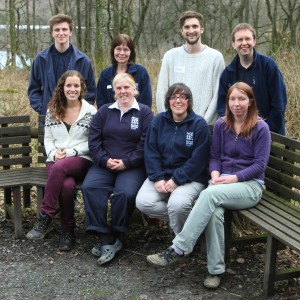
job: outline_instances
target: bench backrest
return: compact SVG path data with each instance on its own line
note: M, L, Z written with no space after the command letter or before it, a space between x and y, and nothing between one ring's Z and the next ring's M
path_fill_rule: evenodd
M32 162L31 151L31 141L30 116L6 116L4 117L0 117L0 170L9 169L13 167L30 167Z
M271 135L272 139L271 152L269 161L266 173L265 181L267 190L271 191L277 195L281 198L289 201L293 204L300 205L300 141L295 140L295 139L280 135L272 132Z

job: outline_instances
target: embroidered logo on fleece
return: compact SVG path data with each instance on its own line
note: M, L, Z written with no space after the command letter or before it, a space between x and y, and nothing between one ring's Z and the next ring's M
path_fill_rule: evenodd
M193 146L193 132L187 132L186 135L186 146L190 147Z
M133 117L131 119L131 129L134 130L138 129L139 127L139 118Z

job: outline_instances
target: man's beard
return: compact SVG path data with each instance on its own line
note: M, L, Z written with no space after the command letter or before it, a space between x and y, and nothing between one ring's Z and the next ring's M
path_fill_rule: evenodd
M191 40L190 42L188 38L185 38L186 42L190 45L194 45L198 43L200 38L200 36L197 36L199 37L195 40L191 42Z

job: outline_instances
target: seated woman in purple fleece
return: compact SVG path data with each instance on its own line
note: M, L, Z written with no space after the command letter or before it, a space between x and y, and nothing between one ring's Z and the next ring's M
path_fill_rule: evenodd
M128 221L135 207L135 198L146 177L144 165L144 142L148 127L153 118L153 113L149 107L136 101L137 90L135 80L129 73L118 73L113 80L113 87L115 91L116 102L102 105L92 120L89 135L89 150L94 163L85 178L82 188L86 212L87 230L96 233L100 240L98 245L92 249L92 253L99 257L97 262L101 265L113 259L116 253L121 250L122 246L119 236L128 231ZM111 221L109 225L107 218L107 206L109 197L111 205Z
M221 275L225 272L224 251L224 209L238 210L253 207L260 201L263 191L265 172L269 158L271 141L270 132L267 124L259 117L253 91L250 86L242 82L237 82L230 87L227 96L225 117L221 118L215 123L213 131L209 169L211 176L210 184L207 189L201 192L192 210L187 219L181 232L177 234L173 241L173 245L161 253L147 256L147 260L151 263L156 265L165 266L180 259L186 254L192 252L199 236L205 231L207 247L208 273L203 285L208 288L217 288L221 281Z

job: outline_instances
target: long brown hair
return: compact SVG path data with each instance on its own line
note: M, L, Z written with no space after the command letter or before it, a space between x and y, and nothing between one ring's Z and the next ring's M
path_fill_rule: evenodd
M250 133L258 121L258 112L255 98L254 93L251 87L247 84L243 82L237 82L231 86L228 91L226 99L226 105L225 122L228 129L230 129L234 130L234 122L235 122L233 114L229 108L229 99L231 94L234 89L237 89L243 93L247 95L250 101L250 105L248 108L246 119L241 129L241 130L240 134L248 138L250 137Z
M64 86L67 78L75 76L79 77L81 86L81 91L78 99L81 103L85 95L87 90L85 82L82 76L78 71L74 70L70 70L63 73L63 74L60 78L56 87L54 91L51 99L48 105L49 111L52 118L57 120L60 121L63 119L67 105L67 100L64 91Z

